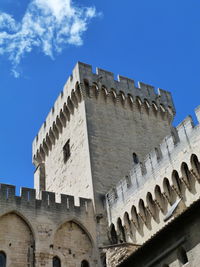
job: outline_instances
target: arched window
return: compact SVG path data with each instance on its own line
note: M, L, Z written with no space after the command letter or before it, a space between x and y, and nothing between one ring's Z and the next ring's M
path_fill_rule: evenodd
M139 161L138 157L136 153L133 153L133 162L136 164L140 163L139 162Z
M6 267L6 254L4 252L0 252L0 266L2 267Z
M56 256L54 257L53 258L53 267L61 267L61 263L60 259Z
M84 260L81 262L81 267L89 267L89 265L88 261Z

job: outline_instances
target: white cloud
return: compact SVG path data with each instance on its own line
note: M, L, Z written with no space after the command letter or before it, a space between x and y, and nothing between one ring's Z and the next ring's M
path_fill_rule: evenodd
M53 58L54 54L60 52L65 48L67 44L76 45L81 45L83 42L82 37L82 33L86 31L90 20L97 15L96 11L94 7L77 7L69 0L31 0L23 17L21 22L17 22L11 15L0 11L0 55L7 54L8 58L11 62L13 67L12 72L16 78L19 74L17 71L17 67L23 56L27 53L31 52L33 48L37 47L41 49L44 54Z

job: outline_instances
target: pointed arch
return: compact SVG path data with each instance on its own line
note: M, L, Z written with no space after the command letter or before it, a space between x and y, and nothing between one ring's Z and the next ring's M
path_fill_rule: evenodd
M58 229L60 229L63 225L67 223L71 223L71 222L75 224L84 232L85 232L89 239L93 247L95 246L95 243L90 233L86 227L85 228L84 224L72 216L73 217L71 217L66 220L66 219L61 222L55 230L53 234L55 236L56 233Z
M59 117L58 115L56 118L56 124L57 128L59 131L60 134L62 131L62 129L63 127Z
M74 90L74 88L71 93L71 100L73 104L75 107L76 108L78 108L78 100Z
M150 109L150 105L148 100L146 99L144 99L144 107L147 113L149 114Z
M171 194L171 187L168 179L165 177L163 181L163 190L165 195L170 202Z
M153 112L156 116L157 115L158 109L158 108L157 104L153 101L152 102L152 106Z
M120 243L126 242L126 238L124 228L122 224L121 218L118 218L117 221L117 230L119 234L119 239Z
M75 87L75 92L77 99L79 103L81 102L83 97L80 85L78 81L77 80Z
M66 126L66 122L67 120L64 114L62 108L60 111L59 118L60 116L60 120L63 126L65 127Z
M70 96L68 96L67 101L67 105L69 110L71 114L74 114L74 105Z
M108 96L109 96L109 99L114 103L116 103L117 99L117 97L116 90L112 88L111 89Z
M190 160L193 172L194 172L195 175L199 180L200 176L200 163L197 156L195 155L197 154L192 154Z
M70 116L70 112L68 108L66 103L64 103L63 108L63 112L69 122Z
M131 214L132 220L134 224L136 227L137 228L139 226L138 215L136 207L133 205L131 209Z
M58 253L60 253L65 251L67 247L71 249L75 255L77 255L81 252L83 257L93 258L94 254L94 244L91 240L90 235L89 237L88 233L83 226L80 226L80 222L78 225L74 220L67 220L59 226L53 234L53 243L54 251L55 255L62 255ZM65 256L65 260L67 260L67 255L61 254Z
M128 212L125 212L123 217L124 225L125 225L127 230L130 231L131 223Z
M178 194L181 195L182 193L182 183L178 173L176 170L173 170L172 175L172 182L175 189Z
M117 244L118 242L118 238L114 224L112 223L110 226L109 232L110 238L111 243L113 244Z
M118 97L122 105L126 104L125 103L126 97L124 92L123 91L119 91Z
M137 96L136 99L136 105L139 110L140 110L142 106L142 102L139 96Z
M106 87L107 86L102 85L101 89L98 94L98 95L100 98L101 99L106 100L107 99L108 91Z
M134 101L133 96L131 94L127 94L127 100L130 107L132 108Z
M102 88L101 88L104 93L105 98L108 94L108 90L106 86L102 85Z
M6 245L3 240L11 240L9 245L12 249L12 256L11 258L8 251L7 258L9 256L10 266L33 266L34 256L35 242L34 233L30 224L24 216L18 212L14 211L10 211L0 216L0 229L1 235L0 246L3 251L7 251L6 249ZM20 242L20 247L19 245Z
M163 114L164 112L165 114L166 110L163 104L160 104L160 109Z
M190 180L191 176L190 178L190 173L187 163L183 162L181 165L181 168L182 178L188 188L190 187Z
M148 192L146 197L146 201L148 208L150 212L153 217L154 219L155 217L156 212L155 207L155 203L153 199L152 194L149 192Z
M7 212L2 214L0 217L0 221L1 219L1 218L7 215L12 214L16 215L17 216L27 225L31 232L33 236L34 241L35 239L35 232L30 221L20 212L16 210L11 210Z
M163 197L161 191L160 186L156 185L154 191L155 198L155 202L161 211L163 212Z
M138 205L138 207L139 213L144 223L145 221L146 223L146 218L147 220L146 215L146 210L145 205L143 199L140 199Z

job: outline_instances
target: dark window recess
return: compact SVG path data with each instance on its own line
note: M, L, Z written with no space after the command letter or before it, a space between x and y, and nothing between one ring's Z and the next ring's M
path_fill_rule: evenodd
M0 252L0 266L2 267L6 267L6 254L4 252Z
M71 153L70 152L70 140L68 140L64 146L63 148L64 162L67 162L69 158Z
M85 260L84 259L81 263L81 267L89 267L89 263Z
M53 258L53 267L61 267L61 263L60 259L56 256Z
M133 162L134 164L138 164L139 162L139 161L138 157L136 153L133 153Z

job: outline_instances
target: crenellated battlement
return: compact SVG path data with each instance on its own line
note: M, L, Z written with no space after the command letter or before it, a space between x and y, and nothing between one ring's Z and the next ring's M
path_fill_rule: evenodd
M199 123L195 126L191 117L189 116L175 128L172 131L172 135L166 137L160 145L148 154L142 163L135 164L129 174L124 178L111 190L107 193L106 198L108 218L111 229L116 229L118 237L122 236L122 228L126 233L126 238L131 242L141 244L147 240L164 226L168 220L172 219L182 212L187 207L188 207L199 198L200 182L200 150L199 146L200 138L200 105L195 111Z
M84 99L101 98L102 94L107 104L109 99L116 105L121 105L125 108L133 108L136 104L146 108L146 110L151 109L156 113L159 112L166 115L172 120L175 113L175 110L172 98L170 92L158 88L158 93L155 92L155 88L152 86L139 81L138 88L135 84L134 80L118 75L118 80L114 80L114 73L98 68L94 74L92 71L92 66L84 63L78 62L66 83L63 90L59 96L33 142L33 160L36 164L36 167L39 162L42 162L51 149L62 130L67 124L76 109Z
M191 116L187 116L177 127L172 129L172 134L164 139L160 146L156 148L147 155L144 161L139 163L135 165L128 175L121 180L117 184L113 189L108 192L107 196L107 200L110 207L119 205L117 203L123 202L135 193L137 193L151 180L158 180L160 176L159 172L162 167L170 166L170 168L175 169L176 162L176 156L180 151L189 149L190 155L195 152L195 141L193 136L197 137L200 136L200 124L194 126L194 122ZM199 123L200 121L200 105L195 109L195 113ZM147 189L150 190L150 188Z
M4 184L0 184L0 197L1 205L3 202L7 203L11 203L14 205L20 206L22 208L30 208L34 210L44 209L48 211L52 211L59 210L71 213L87 213L92 211L92 207L91 203L92 203L90 199L83 198L79 198L79 206L76 206L74 196L67 195L61 194L61 202L57 203L55 199L55 193L51 192L45 191L42 192L42 198L37 200L36 195L36 190L34 189L26 188L22 187L21 189L20 196L16 196L16 187L12 185Z

